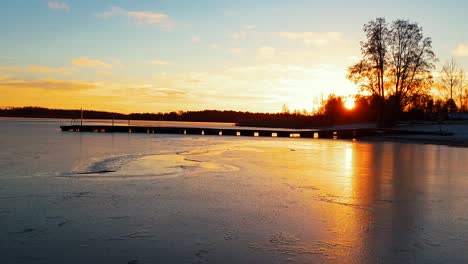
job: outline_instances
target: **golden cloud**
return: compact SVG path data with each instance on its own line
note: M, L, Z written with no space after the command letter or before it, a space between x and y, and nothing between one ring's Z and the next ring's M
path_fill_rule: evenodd
M149 63L157 65L169 65L169 62L161 60L156 59L154 60L149 61Z
M99 70L97 71L96 72L97 75L106 76L112 76L113 74L111 71Z
M8 72L22 72L43 73L51 73L64 74L68 74L73 72L77 70L78 69L73 68L57 67L52 67L40 66L32 65L24 67L20 66L0 66L0 73L1 71Z
M236 40L241 40L247 38L250 33L255 30L256 27L253 25L244 25L238 32L232 33L228 35L228 38Z
M257 59L271 59L275 56L276 52L276 49L272 47L266 46L262 46L257 49Z
M142 11L129 11L131 12L127 12L128 17L132 18L138 21L138 22L150 25L157 25L161 24L166 21L169 17L168 15L161 13L157 13Z
M65 68L59 67L61 68L56 68L40 66L28 66L27 69L29 72L46 73L52 73L67 74L72 72L76 70L77 69L69 68Z
M108 68L108 69L112 68L112 65L106 62L100 60L92 59L91 59L87 57L79 57L81 58L76 58L72 60L72 64L73 64L80 67L84 67L101 68Z
M280 37L292 40L298 40L302 41L307 44L318 46L323 46L338 42L342 42L343 38L342 33L338 32L280 32L279 35Z
M234 54L241 54L243 50L240 48L230 48L228 51L229 53Z
M51 90L60 90L65 91L70 90L86 90L98 88L97 84L75 81L59 80L55 79L37 80L23 80L13 79L7 78L9 79L0 79L0 88L9 88L14 89L19 88L17 89L26 88L38 89Z
M97 14L97 16L101 18L106 19L116 16L125 16L135 21L137 24L157 26L167 30L172 30L175 26L167 14L148 11L129 11L124 9L120 7L114 7L109 10Z

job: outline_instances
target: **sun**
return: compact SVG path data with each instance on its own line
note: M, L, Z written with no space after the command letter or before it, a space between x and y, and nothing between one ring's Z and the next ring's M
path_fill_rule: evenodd
M345 101L344 105L346 109L351 110L355 107L355 100L353 98L349 98Z

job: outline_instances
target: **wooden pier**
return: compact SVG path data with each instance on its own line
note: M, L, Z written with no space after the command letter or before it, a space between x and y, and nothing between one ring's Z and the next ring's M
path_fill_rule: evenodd
M166 126L122 126L100 125L69 125L60 127L62 131L71 132L84 132L107 133L134 133L157 134L203 135L220 136L236 136L259 137L303 138L317 138L340 139L355 139L368 136L395 134L421 134L421 132L400 130L368 128L358 128L336 129L332 128L314 129L298 129L262 128L222 127L188 127Z

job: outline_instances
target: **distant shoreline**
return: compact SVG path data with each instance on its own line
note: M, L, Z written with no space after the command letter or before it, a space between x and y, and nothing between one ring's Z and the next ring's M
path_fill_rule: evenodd
M450 138L451 139L435 138L431 137L431 138L426 137L422 138L413 136L414 137L406 136L375 136L371 137L364 137L359 139L360 142L382 142L405 143L412 144L435 145L441 145L455 147L468 147L468 143L466 140L462 140Z
M456 147L468 147L468 121L451 122L440 125L432 123L410 124L401 124L394 129L401 130L413 131L417 134L387 134L361 137L357 140L360 142L391 142L415 144L421 144L442 145ZM67 118L54 118L32 117L6 117L0 116L0 120L42 121L47 122L47 121L70 122L71 119ZM235 123L219 122L208 122L186 121L162 121L165 122L185 122L194 124L199 123L212 123L225 124L231 126L236 125ZM98 123L101 121L109 122L109 119L85 119L84 123ZM330 126L334 128L352 127L354 126L358 127L362 124L350 124L352 125L340 126ZM156 120L131 120L135 122L159 122ZM115 120L122 124L128 120ZM427 132L435 133L428 136ZM443 134L437 135L441 130ZM421 131L421 135L416 133Z
M20 107L16 108L0 108L0 116L5 117L44 118L57 118L73 120L80 120L82 116L84 120L130 120L153 121L169 121L192 122L234 123L240 126L275 127L290 128L307 128L320 127L330 125L330 120L323 116L319 115L307 115L296 113L259 113L228 110L183 111L160 113L135 113L125 114L113 112L86 110L53 109L37 107ZM348 119L346 123L352 123Z
M468 124L467 120L462 122L452 122L440 125L438 124L407 124L399 125L396 129L426 132L441 132L446 134L438 135L437 134L431 135L423 134L405 135L390 135L372 136L360 138L359 141L364 142L395 142L402 143L421 144L442 145L456 147L468 147Z

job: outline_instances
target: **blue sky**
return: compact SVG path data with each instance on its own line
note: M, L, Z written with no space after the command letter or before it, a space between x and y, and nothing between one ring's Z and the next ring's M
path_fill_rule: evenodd
M457 1L363 1L309 1L301 0L279 1L204 1L172 0L150 1L68 1L18 0L2 2L0 30L0 90L5 96L0 97L0 106L36 105L50 107L77 108L83 107L101 110L151 112L176 110L225 109L278 112L285 103L293 109L312 109L320 96L332 93L347 95L355 93L356 89L345 77L346 68L359 56L359 41L363 38L362 25L376 17L386 17L388 21L398 18L409 19L423 27L425 36L433 38L433 48L440 60L439 67L453 56L464 69L468 70L468 25L466 15L468 4Z

